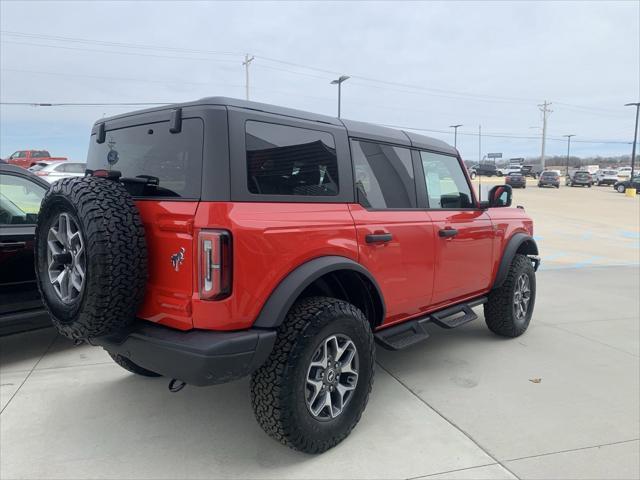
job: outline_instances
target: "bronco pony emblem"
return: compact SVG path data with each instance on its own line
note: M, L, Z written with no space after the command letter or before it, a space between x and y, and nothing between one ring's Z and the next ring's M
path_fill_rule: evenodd
M184 247L181 247L179 251L171 256L171 260L173 267L176 272L179 271L180 265L183 263L184 259L185 251Z

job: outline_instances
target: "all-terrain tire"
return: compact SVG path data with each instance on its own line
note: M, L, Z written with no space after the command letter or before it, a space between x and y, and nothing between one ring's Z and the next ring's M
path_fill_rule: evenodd
M374 341L369 322L361 311L353 305L340 300L324 297L309 297L298 302L292 307L283 323L279 328L275 345L271 354L263 366L251 376L251 401L257 421L269 436L293 449L308 453L321 453L335 446L347 437L359 420L366 406L373 382L375 355ZM307 374L312 357L324 340L335 334L347 335L354 343L358 356L358 379L352 396L337 417L322 421L314 417L307 406L306 395L306 384Z
M147 274L147 252L142 221L132 198L123 185L115 181L94 177L74 177L55 182L43 198L36 228L35 262L38 286L54 325L63 336L76 340L85 340L114 332L133 321L137 310L143 299ZM65 214L76 223L84 243L85 273L83 286L77 297L71 301L64 301L56 292L49 278L48 266L48 237L50 229L61 215Z
M126 370L132 373L143 376L148 377L161 377L162 375L152 371L146 369L138 365L129 359L121 355L109 352L107 352L114 361L116 363Z
M528 328L534 309L536 292L535 273L531 260L522 254L515 254L506 278L503 284L489 293L488 302L484 304L484 311L485 321L489 329L500 336L511 337L517 337L523 334ZM517 281L525 274L528 278L530 293L530 298L526 315L522 318L517 318L514 303Z

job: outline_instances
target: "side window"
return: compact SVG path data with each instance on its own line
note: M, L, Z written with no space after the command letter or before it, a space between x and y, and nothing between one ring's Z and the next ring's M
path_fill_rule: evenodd
M424 171L428 198L429 202L429 207L435 209L449 209L470 208L474 207L472 194L462 169L456 157L428 152L422 151L420 153Z
M416 197L413 166L410 149L371 142L351 140L351 148L354 165L356 189L359 203L366 208L382 209L389 208L407 209L416 207Z
M41 201L46 191L46 189L36 183L24 178L12 175L0 174L0 225L28 225L36 223Z
M254 194L271 195L328 196L336 196L339 191L339 183L336 151L334 138L330 133L294 127L247 120L245 134L246 140L247 182L249 191Z

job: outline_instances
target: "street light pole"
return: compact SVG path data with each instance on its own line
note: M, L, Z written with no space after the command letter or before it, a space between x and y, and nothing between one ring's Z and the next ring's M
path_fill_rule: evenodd
M571 136L572 137L577 135L574 134L570 134L566 135L562 135L567 138L568 141L567 146L567 151L566 170L566 174L564 175L568 176L570 153Z
M638 124L640 109L640 103L629 103L624 106L635 106L636 108L635 128L634 131L634 139L632 148L631 165L631 180L634 175L635 159L636 149L638 130Z
M462 124L459 124L455 125L450 125L450 128L454 128L454 147L457 148L457 129L462 126L463 126Z
M330 82L333 85L338 85L338 118L340 118L341 114L341 84L345 81L349 79L350 77L345 75L341 75L339 78Z

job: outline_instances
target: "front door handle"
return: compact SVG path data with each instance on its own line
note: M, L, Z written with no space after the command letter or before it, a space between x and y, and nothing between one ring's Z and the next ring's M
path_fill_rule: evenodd
M377 233L373 234L367 234L365 238L366 242L366 243L370 244L375 243L383 243L390 242L392 239L392 234L390 233Z
M20 242L0 242L0 249L7 250L13 250L22 249L26 247L26 242L22 241L23 242L18 241Z
M458 234L458 230L453 228L448 227L443 229L439 230L439 236L444 238L448 238L456 236Z

